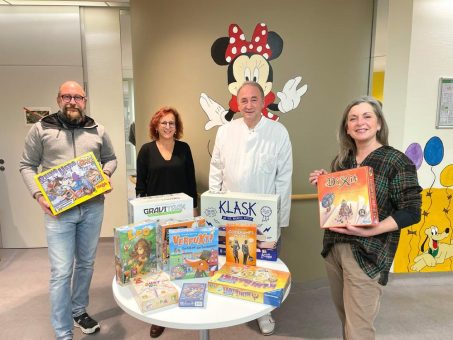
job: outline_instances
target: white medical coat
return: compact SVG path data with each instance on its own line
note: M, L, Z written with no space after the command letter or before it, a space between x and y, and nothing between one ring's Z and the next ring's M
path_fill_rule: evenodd
M292 158L292 148L288 133L285 127L280 123L261 117L260 121L253 129L249 129L242 118L236 119L222 126L218 130L210 166L209 181L209 189L215 191L227 191L253 193L274 194L280 194L280 208L279 227L285 227L289 225L290 210L291 206L292 172L293 165Z

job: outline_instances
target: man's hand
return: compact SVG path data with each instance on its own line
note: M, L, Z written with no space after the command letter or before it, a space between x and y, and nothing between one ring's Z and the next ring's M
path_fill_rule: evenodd
M106 194L110 193L113 189L112 181L110 176L106 173L105 172L106 176L106 177L110 185L111 189L108 190L103 193Z
M38 195L37 199L36 199L41 208L44 212L46 214L52 217L56 217L55 216L50 209L50 205L45 199L43 195Z

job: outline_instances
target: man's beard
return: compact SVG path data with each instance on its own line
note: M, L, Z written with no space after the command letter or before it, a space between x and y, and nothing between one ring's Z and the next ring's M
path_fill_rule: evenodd
M72 124L78 124L84 121L85 116L85 112L77 107L74 106L70 104L68 104L63 107L62 112L68 121ZM70 110L67 109L72 109Z

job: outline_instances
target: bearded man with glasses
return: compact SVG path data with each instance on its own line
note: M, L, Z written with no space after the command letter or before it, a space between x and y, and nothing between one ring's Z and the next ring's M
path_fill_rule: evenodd
M25 141L25 146L20 164L21 175L31 194L40 206L44 213L49 258L51 266L50 291L51 309L51 321L57 339L66 340L73 338L73 325L80 328L83 333L90 334L100 330L100 324L86 313L89 297L89 291L98 241L104 213L104 195L97 196L56 216L52 215L49 205L42 195L34 180L40 165L44 171L71 159L91 151L100 163L105 174L110 177L116 169L117 161L111 141L103 126L97 123L85 113L87 98L81 85L74 81L67 81L60 86L57 97L57 101L60 111L45 117L31 127Z

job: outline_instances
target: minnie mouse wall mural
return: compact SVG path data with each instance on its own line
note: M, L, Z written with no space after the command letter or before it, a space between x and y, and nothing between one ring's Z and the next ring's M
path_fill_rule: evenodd
M236 97L238 89L246 81L254 81L260 84L264 91L265 97L265 107L261 113L265 117L274 120L278 120L280 116L268 111L286 113L297 108L300 103L301 98L307 91L307 84L297 88L303 78L299 76L287 81L281 92L276 92L280 102L274 103L276 96L272 91L273 79L273 70L270 61L279 57L283 49L283 40L276 32L268 31L266 24L261 23L256 25L251 41L247 41L241 28L236 24L229 24L229 36L218 38L211 47L211 55L215 63L219 65L227 65L228 89L232 96L227 110L203 92L200 97L200 103L209 120L205 126L205 130L225 124L233 119L234 114L239 111Z

